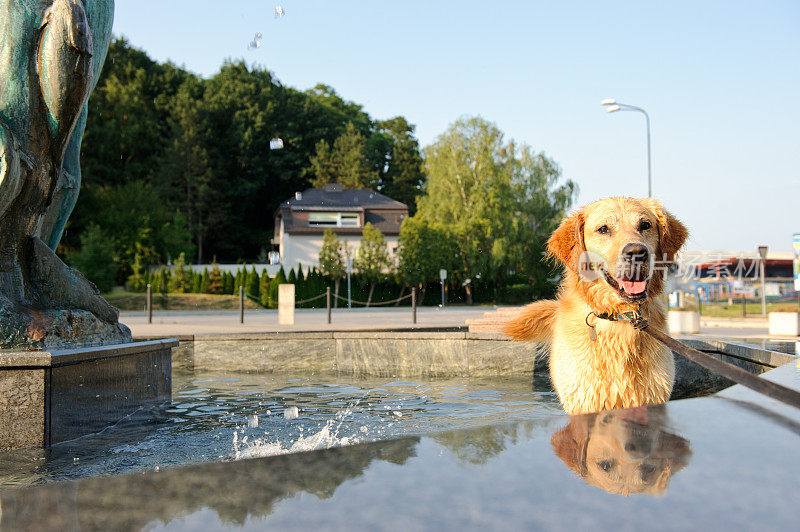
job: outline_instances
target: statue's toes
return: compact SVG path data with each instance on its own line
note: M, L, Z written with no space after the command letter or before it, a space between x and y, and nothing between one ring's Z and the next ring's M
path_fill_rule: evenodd
M58 147L62 149L89 94L92 75L92 34L82 3L77 0L55 0L46 12L41 26L36 64L43 97L51 118L51 127Z
M22 185L22 177L18 152L18 147L10 131L4 124L0 123L0 221L19 193Z

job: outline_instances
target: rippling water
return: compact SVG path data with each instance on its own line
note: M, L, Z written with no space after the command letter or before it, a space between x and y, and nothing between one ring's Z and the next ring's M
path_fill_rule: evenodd
M556 396L545 382L539 383L524 379L467 379L403 380L324 375L306 375L188 372L175 369L172 401L159 407L139 411L100 433L57 445L47 450L25 450L0 453L0 488L73 479L93 475L107 475L164 468L209 461L232 460L308 450L448 429L508 421L536 419L560 412Z

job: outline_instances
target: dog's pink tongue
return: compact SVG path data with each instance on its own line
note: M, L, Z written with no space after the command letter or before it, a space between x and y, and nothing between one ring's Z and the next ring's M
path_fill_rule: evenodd
M646 286L646 281L629 281L622 279L621 283L625 292L631 294L640 294L645 290Z

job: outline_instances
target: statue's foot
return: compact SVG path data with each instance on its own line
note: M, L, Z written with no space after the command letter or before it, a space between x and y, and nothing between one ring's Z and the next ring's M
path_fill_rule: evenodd
M104 299L94 284L89 281L79 272L65 265L51 249L38 238L32 238L32 254L33 260L31 266L32 277L39 299L39 303L42 308L67 308L82 309L90 312L107 323L114 324L118 323L119 311Z
M0 295L0 349L21 348L25 349L36 348L79 347L126 343L132 340L130 330L124 325L117 323L111 324L101 320L89 311L77 309L66 309L39 311L25 307L21 307Z

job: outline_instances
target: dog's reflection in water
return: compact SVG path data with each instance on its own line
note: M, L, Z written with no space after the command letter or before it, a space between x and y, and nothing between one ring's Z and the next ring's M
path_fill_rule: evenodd
M658 405L572 416L568 425L552 436L551 443L556 454L572 470L590 484L611 493L622 494L641 493L660 495L666 492L671 477L687 465L691 454L688 440L667 431L666 407Z

